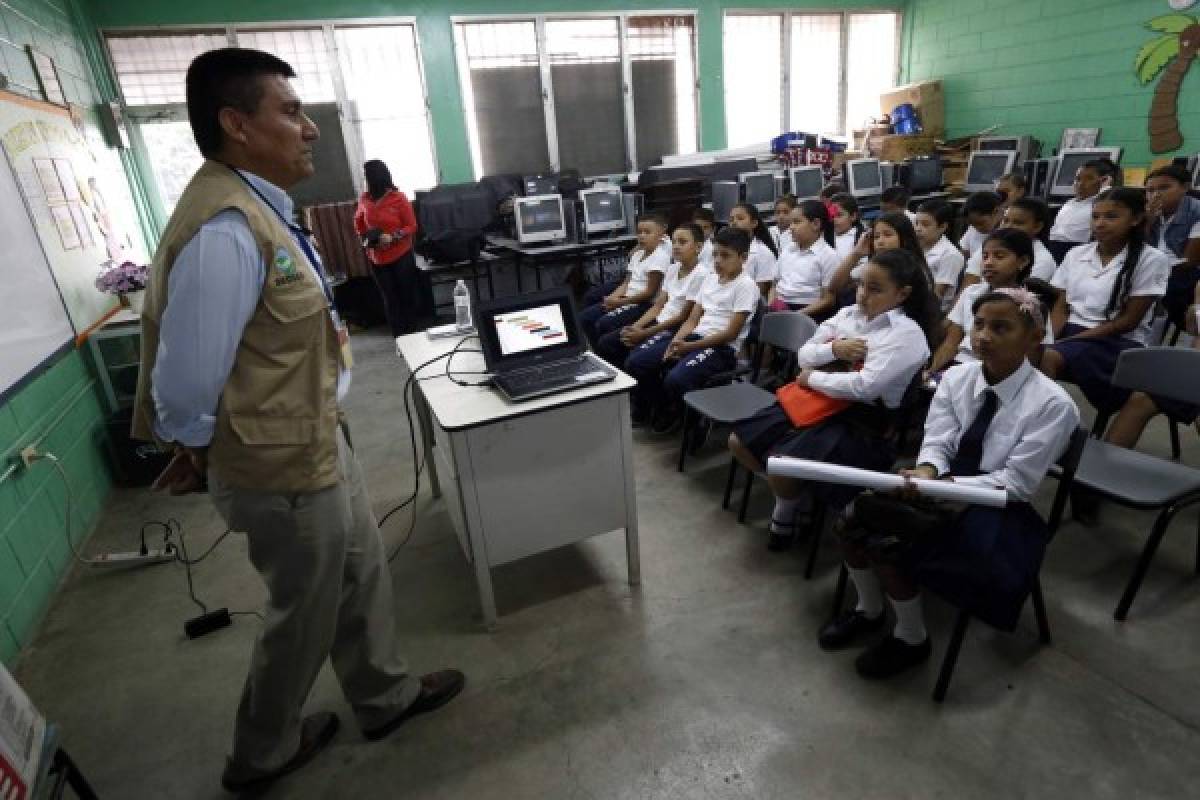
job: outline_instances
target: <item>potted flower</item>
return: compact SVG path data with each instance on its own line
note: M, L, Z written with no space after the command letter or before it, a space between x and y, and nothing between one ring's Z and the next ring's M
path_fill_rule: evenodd
M143 294L148 280L149 266L128 261L118 264L108 261L95 280L95 287L102 292L119 296L124 304L136 313L141 313L143 305Z

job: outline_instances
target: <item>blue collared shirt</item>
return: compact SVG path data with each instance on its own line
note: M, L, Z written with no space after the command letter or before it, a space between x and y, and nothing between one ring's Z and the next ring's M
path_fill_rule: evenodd
M242 335L259 302L267 267L243 212L231 209L220 212L202 226L176 257L168 279L167 304L160 321L160 337L152 379L152 394L156 408L155 431L161 439L192 447L206 447L212 439L220 396L231 371ZM250 172L238 171L285 221L291 221L295 205L285 191ZM350 383L349 369L339 368L337 395L339 402L344 398ZM319 264L309 264L321 285L326 285ZM297 228L291 228L294 235L304 236ZM301 252L312 252L302 245Z

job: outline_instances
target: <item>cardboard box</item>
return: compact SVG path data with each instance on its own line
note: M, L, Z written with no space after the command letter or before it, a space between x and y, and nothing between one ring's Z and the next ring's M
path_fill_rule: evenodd
M943 183L948 186L955 184L965 184L967 168L966 166L943 166Z
M940 80L934 80L910 84L890 89L880 94L880 110L882 114L891 114L894 108L905 103L911 103L917 111L924 134L940 139L945 137L945 110L942 84Z
M841 153L834 153L832 159L832 165L834 169L839 169L848 161L860 159L865 157L864 153L860 151L848 150Z
M882 161L899 162L912 157L933 155L936 151L936 146L934 137L930 135L887 135L882 138L879 151L879 156Z

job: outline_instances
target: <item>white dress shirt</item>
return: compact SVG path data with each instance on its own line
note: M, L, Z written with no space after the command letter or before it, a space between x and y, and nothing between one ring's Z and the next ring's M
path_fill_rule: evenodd
M832 344L838 338L861 338L867 342L867 353L861 370L842 372L813 372L809 378L809 386L830 396L868 403L881 399L888 408L898 408L913 377L930 356L924 331L898 307L869 320L857 304L843 308L818 327L812 338L798 352L799 367L820 367L837 361Z
M1034 253L1034 262L1031 268L1030 277L1036 278L1047 281L1051 280L1057 268L1057 262L1041 240L1033 239ZM983 253L982 248L973 253L967 261L966 274L978 277L982 276L982 267Z
M819 299L824 288L828 287L840 261L837 253L822 237L806 248L795 245L784 252L778 263L778 280L775 287L776 295L786 303L807 305Z
M680 276L682 265L678 262L673 262L665 273L662 290L667 294L668 299L658 315L656 322L665 322L679 315L684 309L687 303L696 299L704 280L709 272L708 268L698 262L686 275Z
M1075 247L1067 253L1051 281L1054 287L1065 291L1069 314L1068 322L1090 329L1107 321L1111 318L1106 311L1116 278L1126 259L1128 248L1124 249L1106 265L1102 263L1098 251L1098 242ZM1142 249L1130 283L1129 297L1160 297L1165 294L1170 270L1170 259L1157 249L1146 244ZM1154 313L1153 305L1136 327L1122 336L1142 344L1147 342ZM1121 312L1115 309L1112 318Z
M267 270L261 251L242 212L230 209L221 211L205 223L178 253L168 277L167 304L160 321L160 337L151 383L156 412L154 427L160 439L190 447L206 447L212 439L220 396L232 369L241 337L258 304ZM254 174L238 171L260 194L259 200L285 220L293 219L294 203L285 191ZM350 371L340 366L336 398L343 401L350 384ZM313 271L319 283L325 282L319 264L311 264L306 256L302 261Z
M1049 468L1064 452L1079 421L1079 411L1064 389L1035 369L1026 361L1010 376L991 387L998 399L997 410L984 436L980 476L953 477L959 484L1005 489L1014 500L1029 502ZM945 374L934 396L926 421L924 437L916 463L932 464L941 476L948 470L963 435L973 422L984 402L984 391L989 388L980 362L954 368Z
M1096 199L1095 195L1086 199L1072 198L1062 205L1057 214L1049 235L1049 240L1079 243L1087 242L1091 237L1091 220L1093 207Z
M925 251L926 261L937 285L944 285L951 288L943 295L941 303L943 312L952 306L956 288L958 285L965 262L962 252L944 234L933 246Z
M844 233L835 235L835 244L834 248L839 256L839 261L846 259L853 251L857 243L857 239L860 232L857 227L852 227Z
M966 230L959 241L959 248L970 255L973 255L981 250L984 242L989 234L981 232L972 225L968 225Z
M714 252L714 246L712 240L705 240L701 248L699 256L699 263L706 266L711 269L713 264Z
M778 277L778 269L777 258L763 242L756 238L752 238L748 255L743 268L743 272L749 275L754 282L758 284L775 281Z

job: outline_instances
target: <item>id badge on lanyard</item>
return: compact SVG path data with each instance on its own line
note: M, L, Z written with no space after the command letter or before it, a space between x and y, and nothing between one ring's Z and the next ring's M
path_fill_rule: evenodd
M328 309L338 342L340 362L345 370L353 369L353 357L350 345L348 327L342 320L336 308L332 292L325 278L318 259L308 239L308 232L294 225L283 217L259 190L237 170L231 167L229 168L259 197L266 206L272 210L287 229L304 254L317 278L327 302Z

